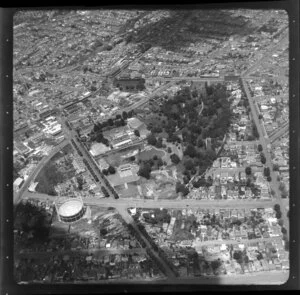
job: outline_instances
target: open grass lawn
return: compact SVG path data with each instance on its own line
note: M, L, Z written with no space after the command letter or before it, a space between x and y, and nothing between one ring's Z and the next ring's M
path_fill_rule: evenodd
M162 157L164 156L164 152L153 147L151 147L151 149L143 151L138 155L138 159L143 160L143 161L152 159L154 155L157 155L158 157Z

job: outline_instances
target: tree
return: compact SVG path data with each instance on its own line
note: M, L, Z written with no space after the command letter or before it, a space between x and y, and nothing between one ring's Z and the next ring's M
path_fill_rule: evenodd
M131 161L135 161L136 157L135 159L135 156L131 156L130 159Z
M256 125L253 125L252 132L253 132L253 136L256 138L259 138L259 135Z
M122 116L122 117L125 121L128 117L128 115L126 111L123 111Z
M178 155L173 153L170 157L171 161L175 164L178 164L180 161L180 157L179 159Z
M268 182L271 182L272 180L271 176L268 176L267 179Z
M180 193L184 194L182 195L185 196L189 193L189 189L183 184L182 185L179 181L177 184L176 182L176 193L182 192Z
M197 152L194 146L189 144L186 149L184 153L186 155L191 156L189 157L194 158L197 154Z
M278 223L282 228L283 224L283 220L281 218L279 221L278 219Z
M162 138L158 138L157 142L155 146L158 148L162 148Z
M249 166L245 168L245 171L246 175L251 175L252 172L251 167L250 168Z
M143 177L147 179L150 179L151 170L151 166L148 164L143 164L140 168L138 172L138 175Z
M116 172L115 168L114 167L110 165L108 169L109 174L115 174Z
M120 119L120 124L121 126L125 126L126 124L125 120L124 119Z
M221 265L222 264L220 260L215 260L211 262L211 266L214 272L216 272L219 268Z
M270 171L269 167L265 167L267 168L264 168L264 175L265 177L269 177L270 175Z
M193 169L194 168L194 164L192 160L191 159L187 160L184 164L185 168L189 170Z
M277 212L280 211L280 205L279 204L275 204L274 206L274 210Z
M152 133L148 135L147 140L148 144L155 146L157 141L157 140L153 133Z
M108 170L107 169L103 169L102 172L103 174L107 176L108 174Z
M109 118L108 121L109 126L113 126L114 124L113 119L111 118Z
M107 234L108 233L107 229L103 228L100 230L100 234L103 236Z
M168 153L172 153L172 151L171 147L168 147L167 149Z
M259 144L258 147L258 151L261 152L262 152L263 148L261 144Z
M139 130L135 129L134 132L135 136L140 137L140 133Z
M233 255L233 257L236 261L237 259L237 262L241 261L242 257L242 252L240 251L235 251Z
M262 152L261 157L261 163L264 164L266 163L266 159L264 154Z
M282 215L281 211L277 211L276 214L276 218L279 219L283 216Z
M163 166L163 164L164 164L162 159L160 158L158 158L157 163L158 167Z
M287 231L285 227L283 227L282 226L281 231L283 235L287 234Z

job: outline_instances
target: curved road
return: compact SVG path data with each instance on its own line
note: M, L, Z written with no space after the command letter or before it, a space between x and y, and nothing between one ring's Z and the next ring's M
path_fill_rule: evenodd
M18 203L19 201L22 197L25 192L28 188L30 184L35 178L42 169L51 158L64 147L71 142L67 141L69 140L64 140L63 142L53 148L48 155L43 158L42 159L38 164L35 169L32 173L26 180L18 192L14 194L14 204Z

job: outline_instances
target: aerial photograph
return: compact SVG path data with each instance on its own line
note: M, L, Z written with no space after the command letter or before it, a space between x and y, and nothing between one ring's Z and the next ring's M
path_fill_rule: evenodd
M280 285L288 280L290 267L289 248L289 18L285 10L233 9L141 9L68 9L18 10L13 17L13 130L14 282L21 284L169 284Z

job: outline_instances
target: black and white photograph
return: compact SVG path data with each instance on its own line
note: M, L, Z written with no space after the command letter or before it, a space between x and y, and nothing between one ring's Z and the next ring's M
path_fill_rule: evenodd
M75 8L19 9L13 17L13 280L19 285L52 284L88 284L106 285L110 284L257 285L282 285L290 278L290 184L289 31L289 14L283 9L217 8L213 9L163 8L124 8L79 9Z

